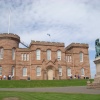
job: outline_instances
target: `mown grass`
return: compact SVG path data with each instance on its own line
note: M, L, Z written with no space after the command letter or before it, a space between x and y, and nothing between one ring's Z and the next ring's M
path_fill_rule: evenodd
M87 80L33 80L29 81L25 80L0 80L0 88L27 88L42 87L59 87L74 86L86 86L86 84ZM92 79L91 81L93 81Z
M3 100L4 98L15 97L20 99L18 100L100 100L100 95L90 94L73 94L59 93L41 93L27 92L0 92L0 100Z

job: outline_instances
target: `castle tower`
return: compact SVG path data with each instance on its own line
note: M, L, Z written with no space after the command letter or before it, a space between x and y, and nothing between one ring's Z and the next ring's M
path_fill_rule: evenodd
M9 33L11 34L4 33L2 34L0 34L0 67L1 73L0 71L0 76L6 75L6 76L10 75L14 75L15 71L14 70L16 63L16 59L15 61L16 57L16 48L20 47L19 46L20 38L18 35L13 34Z
M70 69L72 76L77 76L83 78L81 79L85 78L83 79L87 78L85 79L90 78L91 78L90 71L89 55L88 48L89 48L88 44L80 43L71 43L70 45L66 47L66 53L65 51L67 60L67 67L69 71Z

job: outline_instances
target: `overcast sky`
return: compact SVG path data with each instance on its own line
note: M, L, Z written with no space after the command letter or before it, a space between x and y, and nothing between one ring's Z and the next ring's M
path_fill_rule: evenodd
M97 38L100 38L100 0L0 0L0 33L8 32L8 22L9 17L8 16L10 11L10 16L11 20L10 25L10 33L18 34L21 38L21 40L25 42L26 44L30 44L31 40L47 41L58 42L64 42L66 46L73 42L83 43L87 43L89 44L89 48L90 64L92 77L94 77L95 73L95 66L93 62L93 61L95 58L95 47L94 43ZM51 35L51 40L50 38L47 34L47 33ZM11 12L10 10L11 8Z

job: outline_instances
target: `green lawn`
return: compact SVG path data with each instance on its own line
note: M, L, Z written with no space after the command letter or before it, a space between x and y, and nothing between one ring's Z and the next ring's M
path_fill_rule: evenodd
M0 80L0 88L25 88L40 87L59 87L74 86L86 86L86 84L87 80L33 80L29 81L25 80ZM91 81L93 81L92 79Z
M100 100L100 95L90 94L73 94L59 93L41 93L27 92L0 92L0 100L3 100L3 98L15 97L20 99L18 100Z

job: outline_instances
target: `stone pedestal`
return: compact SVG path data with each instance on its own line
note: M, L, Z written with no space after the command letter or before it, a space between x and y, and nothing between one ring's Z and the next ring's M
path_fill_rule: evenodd
M98 58L97 56L95 60L94 61L94 62L96 66L96 74L93 82L91 84L90 81L87 81L87 88L90 89L100 89L100 55Z
M100 83L100 56L98 57L94 60L94 62L96 66L96 74L94 80L95 83Z

